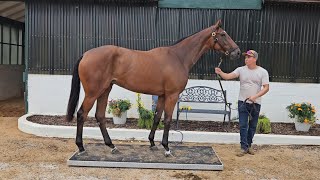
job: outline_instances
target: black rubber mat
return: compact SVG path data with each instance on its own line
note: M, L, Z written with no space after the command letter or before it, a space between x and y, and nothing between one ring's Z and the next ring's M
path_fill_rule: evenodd
M164 155L164 148L158 145L156 150L150 150L149 145L125 144L116 145L119 151L115 153L111 153L111 149L103 144L87 144L85 147L86 151L80 155L76 152L68 161L68 165L73 166L81 166L104 167L115 167L138 168L149 168L172 169L185 169L208 170L223 170L223 165L222 163L211 146L170 146L170 150L172 151L172 156L166 157Z

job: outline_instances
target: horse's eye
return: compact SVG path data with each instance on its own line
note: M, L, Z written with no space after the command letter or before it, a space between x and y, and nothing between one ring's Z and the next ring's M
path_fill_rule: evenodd
M221 36L225 36L225 34L221 34Z

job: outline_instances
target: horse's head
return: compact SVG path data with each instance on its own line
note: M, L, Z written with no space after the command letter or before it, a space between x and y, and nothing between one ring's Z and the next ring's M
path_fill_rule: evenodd
M240 58L241 51L237 45L226 32L225 30L221 28L221 20L218 20L214 26L213 24L213 30L212 35L209 41L208 42L210 47L211 47L215 50L225 54L227 56L231 58L229 59L236 59Z

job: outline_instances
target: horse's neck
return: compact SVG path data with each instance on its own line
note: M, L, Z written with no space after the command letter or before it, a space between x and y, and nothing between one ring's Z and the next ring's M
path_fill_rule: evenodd
M175 52L185 67L189 72L192 67L199 59L209 48L206 44L207 40L211 37L212 30L211 28L207 28L187 38L174 46L173 47L175 50Z

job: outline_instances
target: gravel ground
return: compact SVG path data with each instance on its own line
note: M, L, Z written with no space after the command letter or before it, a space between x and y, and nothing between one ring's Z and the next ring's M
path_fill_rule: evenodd
M320 173L320 169L319 165L320 159L320 146L255 146L256 152L255 156L249 155L242 157L234 156L240 145L206 144L201 145L209 145L213 147L224 164L224 171L198 171L176 170L133 169L121 168L97 168L71 167L67 166L66 161L76 150L76 146L73 139L52 138L38 137L33 135L25 134L17 129L17 117L0 117L0 132L2 132L2 136L0 136L0 171L0 179L87 179L160 179L190 179L194 180L205 179L286 179L290 180L297 179L319 179ZM149 143L143 142L114 141L114 144L125 143ZM97 140L84 139L84 143L97 142ZM185 143L185 145L198 145L200 144ZM163 154L158 155L163 157Z
M0 139L0 180L5 179L22 179L26 180L45 179L71 179L83 180L108 179L112 180L125 179L141 179L146 180L153 179L157 180L170 179L188 179L193 180L210 179L217 180L221 179L226 180L232 180L271 179L276 180L280 179L297 180L303 179L314 180L319 179L320 173L320 146L254 146L256 152L255 156L249 155L240 158L235 155L239 149L239 145L207 144L202 144L184 143L184 145L208 145L213 147L224 164L224 171L201 171L179 170L143 169L111 168L68 167L66 163L67 159L75 152L76 146L73 139L51 138L39 137L24 133L18 130L17 123L18 117L24 114L23 100L19 99L14 99L7 101L0 101L0 130L1 134ZM114 144L136 143L143 144L148 144L147 142L127 141L114 141ZM84 139L84 144L101 142L102 141L88 139ZM158 155L163 157L163 154Z

